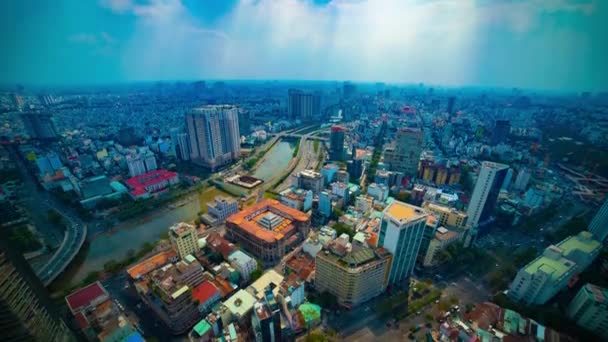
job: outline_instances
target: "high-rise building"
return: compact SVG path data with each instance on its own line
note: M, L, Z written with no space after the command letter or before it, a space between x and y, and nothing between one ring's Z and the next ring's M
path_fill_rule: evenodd
M190 142L190 159L194 162L214 170L221 166L225 165L236 159L240 156L240 138L238 118L238 110L235 106L227 105L209 105L204 107L196 108L186 114L186 125Z
M318 194L323 188L323 177L320 173L313 170L302 170L295 175L295 179L294 184L297 188L313 191L314 194Z
M329 156L331 160L340 161L344 160L344 143L345 131L343 127L339 126L331 126L330 141L330 147Z
M192 225L182 222L177 223L170 227L170 232L169 236L174 249L178 252L179 257L184 260L186 256L193 254L198 250L198 238L196 228Z
M567 310L567 315L580 326L592 332L608 341L608 289L587 283L583 286L572 300Z
M508 191L511 185L513 177L514 172L512 168L509 168L506 175L502 185L501 188L501 190Z
M492 144L495 145L505 142L510 132L510 121L508 120L496 120L494 129L492 137Z
M126 155L127 166L129 171L130 177L138 176L157 169L157 165L154 153L149 150L145 150L133 155Z
M524 168L520 169L514 182L513 187L515 190L522 191L526 190L528 184L531 177L531 173L529 169L524 167Z
M21 118L27 132L31 138L43 140L48 140L57 138L57 134L55 126L52 120L52 115L49 113L45 113L30 112L26 113L22 113Z
M608 237L608 197L601 207L592 220L588 228L589 231L594 235L596 239L602 242Z
M256 303L254 305L252 317L252 326L256 342L278 342L282 340L281 335L281 313L280 306L275 298L271 288L267 287L264 291L264 300Z
M497 201L499 193L508 169L507 165L485 161L483 161L481 168L467 211L468 219L468 224L471 228L471 233L467 238L464 245L468 246L472 243L475 237L479 232L478 227L486 223L491 216Z
M239 131L240 135L249 135L251 132L251 124L250 115L249 111L240 109L238 114L239 120Z
M424 233L428 215L423 208L418 207L397 201L394 201L384 209L378 241L378 246L387 249L393 256L388 281L388 285L392 286L396 288L407 289L409 284L409 278L412 274Z
M325 191L319 192L318 209L322 216L326 217L330 217L332 212L332 210L331 199L329 195L330 194Z
M327 249L316 254L315 261L316 266L315 275L315 287L321 292L326 291L336 296L338 303L347 307L357 306L379 295L386 289L391 257L385 248L371 249L355 241L351 244L339 238L329 243Z
M43 285L22 255L9 244L7 236L0 236L0 333L2 341L75 341L75 337L57 313L56 307L50 299Z
M455 102L456 98L454 96L450 96L448 99L447 110L448 114L452 115L454 111Z
M353 181L358 181L360 178L362 174L363 166L363 160L361 159L354 159L347 161L347 171Z
M385 152L385 162L390 164L391 170L401 172L406 176L411 177L415 177L417 174L420 157L422 152L423 134L422 130L418 128L402 128L397 131L395 145L386 149Z
M314 116L318 116L320 113L320 94L316 93L310 93L295 89L289 89L288 94L287 114L289 119L298 119L302 121L311 121Z
M353 83L349 82L344 82L343 85L343 95L344 99L349 99L353 97L355 95L356 91L356 87Z

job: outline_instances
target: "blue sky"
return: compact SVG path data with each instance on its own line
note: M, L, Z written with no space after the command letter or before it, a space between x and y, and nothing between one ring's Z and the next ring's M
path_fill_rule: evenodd
M595 0L232 0L4 0L0 2L0 26L3 37L0 83L64 84L187 79L301 79L406 82L446 85L480 85L560 90L608 90L608 1Z

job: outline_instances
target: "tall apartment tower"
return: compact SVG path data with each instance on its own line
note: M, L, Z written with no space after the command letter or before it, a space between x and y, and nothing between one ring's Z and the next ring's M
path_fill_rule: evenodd
M302 121L311 121L314 116L320 115L321 106L320 93L311 93L296 89L289 89L288 94L288 101L287 105L288 117L290 119L299 119Z
M608 236L608 197L601 207L592 220L588 228L588 229L594 236L598 241L603 242Z
M28 113L22 113L21 118L26 130L30 136L35 139L45 140L49 140L57 138L57 134L55 126L51 118L53 116L49 113L44 113L30 112Z
M409 284L409 279L413 271L424 233L428 214L424 209L419 207L397 201L394 201L384 209L378 241L378 247L383 247L393 255L388 281L388 285L396 288L407 289Z
M186 125L190 142L190 159L194 162L209 168L214 171L219 167L226 165L240 156L240 139L238 115L238 111L237 107L229 105L209 105L204 107L196 108L186 114Z
M486 222L490 218L496 204L500 190L509 168L507 165L485 161L482 164L480 172L467 210L468 224L471 227L469 236L465 240L465 246L469 246L479 232L478 227Z
M394 171L403 172L405 176L413 177L417 175L418 168L421 152L422 154L423 132L420 128L402 128L397 131L396 137L395 146L386 149L385 154L385 161L390 164L392 170Z
M338 161L342 161L344 158L344 143L345 131L342 126L331 126L330 141L330 147L329 156L331 160Z
M54 305L51 301L43 285L22 255L9 244L6 236L0 236L0 335L3 341L57 341L62 342L75 341L75 337L57 313Z
M169 236L174 249L178 252L179 257L183 260L187 255L194 254L198 249L198 238L196 228L192 225L182 222L173 225L170 228Z

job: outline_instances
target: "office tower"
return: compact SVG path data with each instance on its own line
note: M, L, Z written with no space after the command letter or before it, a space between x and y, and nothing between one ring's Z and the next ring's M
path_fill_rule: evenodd
M196 108L186 114L186 125L190 142L190 157L193 162L197 163L209 168L214 171L219 167L227 164L236 159L240 156L240 138L238 118L238 110L235 106L227 105L209 105L204 107Z
M330 217L332 212L332 209L331 200L328 192L324 191L323 191L319 193L318 208L322 216L326 217Z
M494 129L492 137L492 145L496 145L500 143L506 142L507 139L510 133L510 121L508 120L496 120Z
M127 165L129 172L130 177L134 177L146 173L145 164L143 160L140 156L127 155L126 157Z
M253 312L251 322L256 342L277 342L282 341L281 332L281 313L280 306L275 298L272 290L269 285L264 291L264 300L254 304Z
M388 281L388 285L397 288L407 290L409 283L409 278L412 274L424 233L428 214L422 208L397 201L394 201L384 209L378 241L378 246L387 249L393 256Z
M608 341L608 289L588 283L579 290L575 297L571 301L567 310L567 315L581 327L592 332L603 339Z
M315 116L319 116L320 118L322 111L322 93L320 92L314 92L313 95L312 109L312 113L313 117Z
M319 292L327 291L335 296L339 304L348 307L353 307L363 303L379 295L387 288L387 276L390 266L391 257L385 248L369 248L360 243L355 241L351 244L346 240L339 238L330 242L324 251L317 253L315 259L315 286Z
M502 185L501 188L501 190L508 191L511 185L511 184L513 177L514 172L512 168L509 168L506 175Z
M34 139L46 140L53 139L57 138L57 133L50 113L43 113L29 112L27 113L22 113L21 118L23 122L25 128L30 137Z
M7 236L3 232L0 238L0 333L2 341L56 341L60 342L76 340L64 322L59 316L56 310L56 305L52 303L43 285L21 254L10 244Z
M588 229L595 237L598 241L603 242L608 235L608 197L601 207L592 220L588 228Z
M320 173L313 170L302 170L296 174L295 179L295 186L302 189L309 190L313 191L314 194L318 194L323 188L323 177Z
M179 159L185 161L190 159L190 155L188 139L188 133L182 132L177 128L171 128L170 132L173 150L175 156Z
M453 96L452 96L448 98L447 110L448 114L452 115L454 111L455 102L456 98Z
M344 141L345 131L343 127L339 126L332 126L330 136L330 147L329 156L331 160L338 161L342 161L344 158Z
M401 172L406 176L411 177L415 177L417 174L420 157L422 152L423 134L422 130L418 128L402 128L397 131L395 145L386 149L385 152L385 162L391 165L391 170Z
M468 224L471 228L472 236L467 237L469 241L465 241L466 246L470 245L471 241L479 231L477 228L487 222L490 218L496 204L500 190L508 169L507 165L485 161L483 161L481 168L467 211L468 219Z
M180 259L184 260L187 255L194 254L198 249L198 238L196 228L192 225L182 222L177 223L170 227L170 232L169 236L173 247L178 253Z
M353 159L348 161L347 162L347 171L350 177L353 181L358 181L360 178L362 174L363 166L363 160L361 159Z
M344 99L349 99L353 97L355 95L356 91L356 86L350 82L344 82L343 85L343 95Z
M520 169L514 182L513 187L515 190L522 191L526 190L526 188L528 184L531 177L531 173L529 169L524 167L525 168Z
M298 119L302 121L308 121L312 120L313 116L320 114L313 111L316 110L320 110L320 100L315 100L315 95L295 89L289 89L288 94L288 118L296 120Z

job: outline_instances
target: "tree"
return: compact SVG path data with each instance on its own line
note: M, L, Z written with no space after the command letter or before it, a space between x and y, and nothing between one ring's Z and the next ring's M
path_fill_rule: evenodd
M330 340L323 334L324 333L319 332L312 332L308 334L305 339L306 342L326 342Z
M337 236L341 236L340 235L345 233L351 237L351 238L355 235L355 231L347 225L344 223L338 222L334 224L333 228L336 230Z

